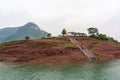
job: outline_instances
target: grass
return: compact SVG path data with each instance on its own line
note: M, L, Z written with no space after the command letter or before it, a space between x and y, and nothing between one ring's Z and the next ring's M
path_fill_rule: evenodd
M57 40L53 40L47 39L49 40L45 39L47 40L44 39L40 41L45 42L51 42L56 43L63 42L65 41Z
M45 45L53 47L51 46L57 46L57 43L53 42L47 42L45 43L43 43L43 45L46 44ZM40 43L40 45L41 45L41 44Z
M0 44L0 47L10 44L12 42L4 42Z
M11 43L16 42L18 41L11 41L9 42L4 42L0 44L0 47L2 47Z
M73 48L75 46L71 43L65 43L64 46L64 48Z
M51 42L45 42L41 41L43 42L33 42L30 44L27 45L30 47L40 47L41 46L45 47L49 46L47 47L57 46L57 43Z
M59 44L63 44L64 42L65 41L57 40L53 40L47 39L49 40L45 39L47 40L42 39L44 40L40 40L39 46L40 45L44 44L43 45L45 44L49 46L59 46Z
M5 54L0 53L0 56L5 56Z
M96 48L100 45L98 44L94 44L93 47L94 50Z

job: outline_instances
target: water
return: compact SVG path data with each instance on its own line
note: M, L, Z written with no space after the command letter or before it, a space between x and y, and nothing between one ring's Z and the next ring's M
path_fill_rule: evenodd
M0 63L0 80L120 80L120 60L113 60L115 61L103 62L87 62L71 63L53 63L45 63L47 64L39 63L30 64L24 63L15 64L11 63Z

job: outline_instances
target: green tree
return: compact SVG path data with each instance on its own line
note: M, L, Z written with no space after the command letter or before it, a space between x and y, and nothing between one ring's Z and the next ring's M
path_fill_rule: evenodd
M108 41L119 42L116 40L112 37L108 37Z
M109 42L110 41L114 41L114 38L110 37L108 37Z
M84 37L88 35L85 33L79 33L78 32L79 36L84 36Z
M77 36L78 33L76 32L74 32L74 37Z
M52 36L51 33L48 33L47 36L49 38Z
M108 40L108 37L104 34L99 34L97 38L101 40Z
M96 36L100 33L99 32L97 28L90 27L92 28L89 28L87 29L90 36Z
M62 33L64 37L67 33L66 29L63 29L62 32Z
M25 36L25 40L30 40L30 37L29 36Z

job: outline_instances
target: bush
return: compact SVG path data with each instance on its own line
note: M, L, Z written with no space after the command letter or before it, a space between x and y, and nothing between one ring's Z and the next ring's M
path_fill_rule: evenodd
M52 34L50 33L48 33L47 36L47 38L51 38Z
M108 40L108 37L104 34L100 34L96 37L100 40Z
M118 41L111 37L108 37L108 39L109 41L118 42Z
M61 33L63 34L64 37L67 33L66 29L63 29Z
M93 35L97 36L99 33L99 32L97 28L90 27L92 28L88 28L88 30L87 28L89 35Z
M95 38L100 40L104 40L108 41L119 42L113 38L108 36L104 34L99 34L97 35L90 35L90 37Z
M69 43L67 43L63 46L66 48L73 48L74 47L73 44Z
M90 35L90 37L94 38L98 38L98 36L94 35Z
M30 38L31 37L27 36L26 35L25 40L30 40Z

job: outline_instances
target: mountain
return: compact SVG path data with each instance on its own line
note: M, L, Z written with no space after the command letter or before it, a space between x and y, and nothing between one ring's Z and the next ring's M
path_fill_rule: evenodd
M15 27L13 28L8 28L0 29L0 38L4 38L9 36L16 32L19 28L20 27Z
M35 23L31 22L28 23L20 27L12 28L5 28L0 30L0 38L3 40L1 42L9 41L16 40L24 40L25 36L29 36L31 40L32 39L38 39L43 37L47 37L47 34L49 34L45 31L39 28Z
M18 27L12 27L14 28L10 27L8 28L6 28L0 29L0 42L3 42L6 37L10 36L14 33L20 28Z

